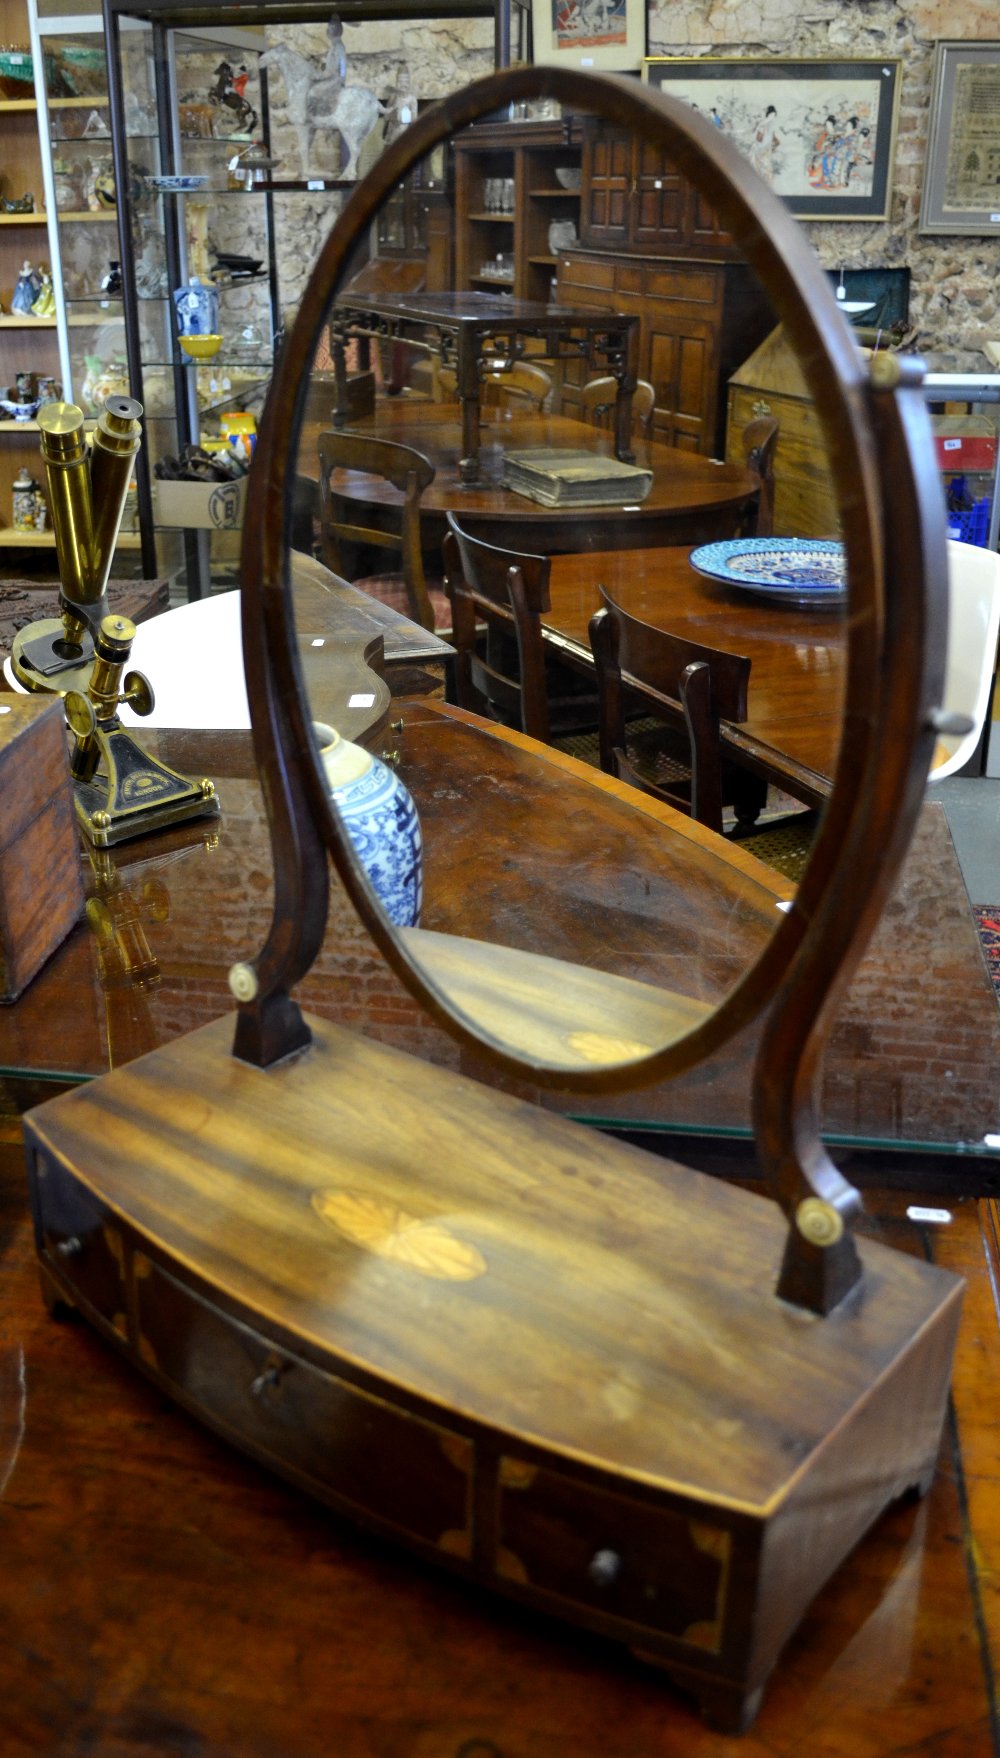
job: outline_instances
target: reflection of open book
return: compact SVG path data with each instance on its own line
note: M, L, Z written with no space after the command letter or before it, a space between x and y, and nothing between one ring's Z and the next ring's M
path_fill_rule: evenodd
M542 504L552 506L575 504L614 505L638 503L648 495L653 481L652 471L582 449L540 448L505 454L500 478L505 486Z

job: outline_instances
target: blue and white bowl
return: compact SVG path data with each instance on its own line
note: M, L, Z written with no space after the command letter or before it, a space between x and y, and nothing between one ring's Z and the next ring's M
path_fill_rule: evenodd
M208 174L177 174L175 175L147 175L144 180L148 186L161 193L193 193L203 188L208 182Z
M364 749L345 740L331 726L314 721L313 725L331 797L369 880L391 923L402 928L418 925L422 903L422 834L416 807L406 787L396 773Z

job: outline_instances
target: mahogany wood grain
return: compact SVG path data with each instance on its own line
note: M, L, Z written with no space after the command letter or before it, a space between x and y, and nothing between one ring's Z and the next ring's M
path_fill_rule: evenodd
M10 1003L22 992L69 933L84 908L62 703L47 695L41 699L9 698L0 708L0 1003Z
M463 484L458 469L463 447L461 426L455 406L380 398L372 418L353 424L353 431L414 446L430 460L437 474L421 499L421 522L426 546L439 543L448 511L488 543L552 552L600 547L702 542L735 535L746 510L755 500L757 485L743 465L722 463L651 441L636 442L636 463L653 468L653 486L647 498L635 508L547 509L499 485L503 453L524 448L580 447L613 456L612 436L568 416L518 415L483 424L479 483ZM298 476L318 481L318 439L322 423L304 425L296 465ZM358 476L356 496L368 506L397 505L396 491L374 478Z
M954 1204L951 1226L927 1228L905 1221L906 1197L870 1196L864 1229L887 1244L932 1256L969 1279L955 1371L956 1419L944 1435L939 1470L927 1499L893 1506L819 1596L786 1650L755 1726L737 1745L702 1727L687 1700L623 1650L422 1567L287 1486L188 1418L77 1322L53 1324L40 1300L21 1148L0 1145L0 1546L0 1743L6 1758L161 1758L172 1749L217 1758L547 1758L629 1758L655 1753L670 1758L800 1758L804 1728L832 1758L880 1758L904 1744L939 1758L997 1758L993 1675L1000 1658L996 1597L998 1461L983 1383L1000 1371L1000 1329L983 1246L995 1225L990 1204Z
M623 555L614 550L553 556L550 578L551 609L543 617L551 642L582 664L592 664L589 636L589 619L600 606L600 585L630 614L680 638L711 645L749 658L751 664L746 722L722 722L723 748L809 805L821 805L829 794L842 730L846 636L844 616L830 611L792 610L702 576L689 565L687 548L634 549Z
M861 1247L867 1297L845 1305L835 1324L797 1325L770 1289L787 1230L778 1205L662 1160L311 1017L306 1051L266 1069L230 1058L228 1017L35 1109L24 1122L37 1241L48 1298L70 1301L160 1387L228 1438L331 1505L487 1586L655 1655L722 1731L739 1732L752 1720L779 1653L820 1587L889 1504L933 1478L961 1299L961 1281L904 1253Z

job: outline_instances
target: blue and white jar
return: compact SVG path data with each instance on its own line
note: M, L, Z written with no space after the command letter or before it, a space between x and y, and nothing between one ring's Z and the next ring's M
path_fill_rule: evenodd
M418 925L422 903L422 835L416 807L401 778L368 751L344 739L330 726L316 721L313 726L332 799L373 888L392 924L403 928Z
M193 276L190 282L174 291L173 298L177 316L179 334L193 336L218 334L219 308L219 295L216 287Z

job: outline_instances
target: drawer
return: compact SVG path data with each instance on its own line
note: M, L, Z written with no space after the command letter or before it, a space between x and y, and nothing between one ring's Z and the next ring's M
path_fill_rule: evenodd
M667 268L647 270L645 288L649 298L679 301L692 306L709 307L714 311L720 304L723 279L718 270L702 265L677 264Z
M123 1336L127 1330L123 1243L120 1229L111 1215L84 1186L80 1185L61 1165L34 1152L33 1185L39 1248L61 1283L71 1291L72 1298L97 1318Z
M497 1488L498 1520L497 1574L532 1588L532 1597L544 1594L676 1639L692 1647L715 1653L721 1650L732 1545L731 1533L722 1526L692 1519L685 1513L635 1501L509 1456L500 1460Z
M615 286L616 264L613 258L602 261L589 257L582 258L570 255L560 257L559 272L560 283L568 286L612 292Z
M640 266L632 264L620 264L617 269L615 277L615 292L626 292L641 295L643 289L644 271Z
M443 1547L456 1556L471 1553L472 1444L450 1430L407 1413L306 1362L214 1306L140 1252L135 1253L134 1270L139 1352L142 1358L206 1418L278 1469L284 1469L323 1499L332 1499L411 1538Z

